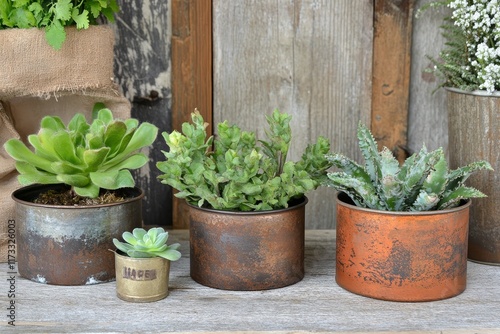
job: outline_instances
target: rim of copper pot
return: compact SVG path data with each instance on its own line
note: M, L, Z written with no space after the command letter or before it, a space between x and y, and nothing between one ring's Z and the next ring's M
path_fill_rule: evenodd
M31 201L22 199L18 197L19 193L23 193L29 191L34 192L39 189L43 188L50 189L59 189L67 186L63 184L35 184L22 187L12 192L11 197L15 202L26 205L36 207L52 208L63 209L92 209L104 207L109 207L134 202L143 198L145 195L144 191L139 187L127 188L139 193L138 194L130 198L128 198L123 201L112 203L101 204L72 206L58 205L45 204L35 203Z
M429 215L437 215L446 214L462 210L470 206L472 202L471 199L463 200L459 206L449 209L438 210L428 211L391 211L379 210L367 208L356 206L349 196L343 192L338 192L336 198L337 203L346 207L357 210L366 212L389 215L407 216L422 215L422 216Z
M187 205L192 208L203 211L217 213L223 213L229 215L252 215L273 214L277 214L296 209L306 205L308 203L308 199L306 196L300 197L302 198L295 199L291 201L292 205L289 205L289 207L281 209L270 210L252 211L245 211L227 210L223 210L197 206L186 201Z

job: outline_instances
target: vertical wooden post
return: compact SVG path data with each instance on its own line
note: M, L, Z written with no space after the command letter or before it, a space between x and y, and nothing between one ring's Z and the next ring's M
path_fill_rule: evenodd
M197 108L204 118L206 122L212 124L212 0L172 0L172 119L173 129L180 131L183 122L189 121L191 113ZM173 228L188 228L185 202L174 198L173 209Z
M414 0L374 0L374 28L372 106L371 129L374 136L377 140L380 148L387 146L401 163L406 157L407 133L408 119L411 55L412 23Z

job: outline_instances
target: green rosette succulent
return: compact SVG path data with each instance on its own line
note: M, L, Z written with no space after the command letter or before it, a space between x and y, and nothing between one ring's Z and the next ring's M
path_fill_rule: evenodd
M181 245L177 243L167 246L168 234L163 228L152 228L147 231L142 228L135 228L132 233L127 231L122 234L122 237L125 242L121 242L115 238L113 240L115 247L130 257L135 258L144 258L161 257L171 261L176 261L181 257L181 253L177 250Z
M458 206L462 200L487 196L477 189L465 186L465 182L472 173L483 169L492 170L491 165L486 161L480 161L449 171L442 148L428 152L424 144L422 149L405 160L401 166L389 149L385 148L379 153L377 144L368 128L360 123L357 134L359 142L359 147L365 160L364 167L344 156L336 153L327 155L328 160L342 171L329 173L325 185L346 193L357 206L367 208L386 211L424 211L448 209Z
M146 122L141 124L135 119L128 119L124 121L114 119L111 111L106 108L94 110L94 119L90 125L82 114L76 114L66 127L59 117L47 116L42 119L39 133L28 136L28 140L35 151L30 150L20 139L10 139L4 145L7 153L16 160L16 168L19 173L18 179L21 185L40 184L68 184L76 194L85 197L94 198L98 197L101 188L111 190L136 186L130 170L140 168L149 160L145 154L138 152L141 148L151 145L157 136L157 127Z
M316 143L308 145L300 160L296 162L286 161L291 139L290 115L274 110L273 114L266 117L269 127L266 131L267 140L257 140L254 132L242 131L237 125L231 125L226 121L218 124L216 137L208 137L206 131L207 125L198 111L192 112L192 123L183 123L182 133L175 131L168 133L164 132L163 136L170 150L164 153L166 160L157 163L158 169L164 173L158 177L164 183L179 191L174 195L194 205L203 206L221 210L250 211L257 211L287 208L291 200L301 198L308 192L317 188L326 177L326 170L332 165L324 158L331 145L325 137L319 137Z

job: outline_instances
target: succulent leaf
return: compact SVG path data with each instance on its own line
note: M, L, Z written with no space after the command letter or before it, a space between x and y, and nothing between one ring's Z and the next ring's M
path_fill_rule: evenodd
M94 109L95 118L89 125L82 114L77 114L71 119L66 127L59 117L46 116L41 120L39 133L28 136L28 140L34 149L34 153L19 139L12 139L6 142L4 146L8 154L18 162L22 162L19 166L19 181L24 185L35 183L45 184L58 183L65 183L71 186L78 195L93 198L99 196L100 188L109 189L115 189L134 186L135 182L129 170L140 168L149 160L144 154L138 152L141 148L151 145L156 137L158 129L153 124L143 123L137 127L139 121L132 119L122 121L114 119L111 110L105 109ZM26 163L32 166L28 170Z
M473 172L483 169L492 170L491 165L485 161L479 161L449 172L442 148L429 152L424 145L420 151L407 158L401 166L386 147L380 153L376 149L376 144L369 130L360 123L358 130L359 147L365 159L364 167L339 154L329 154L325 157L343 172L327 173L328 178L323 184L344 192L350 197L357 206L388 211L418 211L439 210L458 206L461 200L465 199L486 196L476 189L465 187L464 182Z
M290 116L275 110L267 119L266 140L256 140L256 133L244 131L236 125L231 125L226 121L217 124L217 137L208 137L206 131L207 126L199 112L196 110L191 116L192 122L183 124L181 132L162 133L169 150L164 153L166 160L157 163L157 168L163 173L159 177L162 183L167 184L178 190L175 197L184 198L191 204L201 206L205 205L217 209L226 210L255 211L285 208L292 199L304 196L306 192L317 188L326 177L326 170L332 165L325 156L330 146L326 138L320 137L317 143L308 146L300 161L287 163L286 159L291 139Z
M181 253L177 250L181 244L176 243L171 245L167 245L168 233L162 228L152 228L147 231L142 228L135 228L132 233L127 231L122 234L122 237L125 242L121 242L114 237L113 242L117 249L127 254L128 256L136 258L141 258L162 257L171 261L176 261L181 257Z

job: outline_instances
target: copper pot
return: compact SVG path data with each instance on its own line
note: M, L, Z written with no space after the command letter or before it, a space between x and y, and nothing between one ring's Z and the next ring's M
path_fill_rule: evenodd
M215 288L229 290L263 290L283 287L299 282L304 276L304 254L305 208L308 199L304 197L297 203L285 209L253 212L239 212L208 209L189 205L190 251L190 269L191 277L197 282L203 285Z
M455 296L463 292L466 287L468 227L470 200L455 209L423 212L394 212L374 210L356 207L345 193L339 193L337 199L337 224L336 281L342 288L357 294L378 299L409 302L439 300Z

